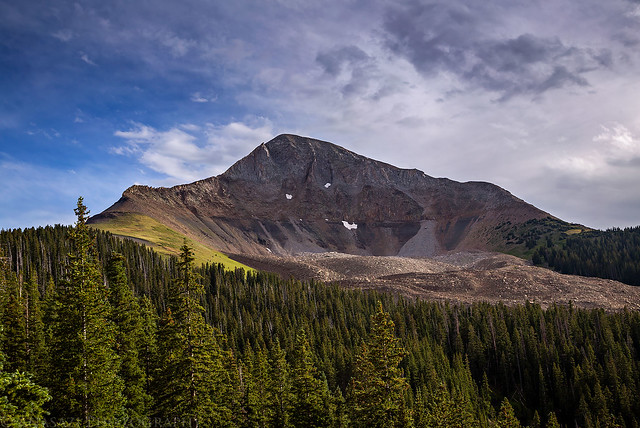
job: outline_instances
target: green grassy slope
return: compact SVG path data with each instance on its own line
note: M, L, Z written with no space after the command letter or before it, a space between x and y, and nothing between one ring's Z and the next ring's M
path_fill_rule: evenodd
M513 224L510 222L503 223L495 227L493 242L495 248L502 252L526 259L531 260L533 254L538 248L543 246L548 247L561 245L566 241L567 237L576 235L592 230L584 226L577 224L569 223L550 217L542 219L533 219L521 224Z
M115 235L134 239L142 242L161 254L170 255L178 255L184 240L184 236L152 218L144 215L129 213L90 225L94 228L109 232ZM248 270L252 269L231 259L225 255L189 238L188 243L194 250L196 264L213 263L223 263L226 269L233 270L237 268Z

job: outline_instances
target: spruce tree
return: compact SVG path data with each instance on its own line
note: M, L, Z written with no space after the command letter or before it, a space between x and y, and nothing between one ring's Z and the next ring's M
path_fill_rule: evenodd
M267 389L267 396L272 399L267 415L267 419L269 426L277 426L279 427L290 426L291 406L291 377L290 368L286 360L286 355L284 351L280 346L279 341L276 340L269 352L269 365Z
M36 427L45 427L45 417L46 413L43 409L43 405L52 398L47 389L35 383L29 375L16 370L12 372L6 371L4 366L5 358L4 354L0 349L0 426L11 428Z
M409 417L403 404L404 400L404 392L408 389L408 384L400 368L399 364L406 354L395 334L394 324L389 314L385 313L379 301L377 312L371 317L372 325L370 335L357 358L350 386L348 400L350 411L351 421L358 426L380 427L405 426Z
M109 299L111 306L111 319L115 329L116 350L121 360L119 375L124 383L123 393L126 400L125 408L130 426L148 426L148 411L151 399L146 390L146 374L141 364L139 348L145 345L144 328L141 310L137 300L134 296L127 280L124 257L118 253L113 253L107 267L107 278L109 286Z
M178 276L173 282L169 291L169 305L162 319L158 335L160 354L160 364L154 381L156 396L156 416L170 423L181 423L187 420L190 427L223 426L228 424L232 416L225 399L220 393L227 377L223 364L223 354L214 334L212 327L205 322L204 311L199 300L204 290L193 272L193 251L184 241L178 262Z
M0 290L2 301L2 311L0 319L0 323L4 326L4 339L1 345L4 350L6 357L5 367L10 371L17 370L24 371L28 368L27 355L27 349L26 304L25 293L15 274L7 270L4 275L5 279L3 286Z
M44 378L45 340L45 328L43 318L43 312L38 285L37 273L32 272L27 283L27 301L25 305L26 312L25 317L26 339L27 343L26 354L27 366L26 370L41 378Z
M291 374L291 387L292 399L291 422L294 427L327 427L330 423L330 410L327 406L329 394L326 382L321 380L316 367L313 361L313 357L305 331L301 330L296 337Z
M510 403L509 400L505 397L502 402L498 413L495 428L513 428L522 427L519 421L515 415L513 408Z
M124 418L123 382L118 375L120 362L115 351L114 327L111 321L106 288L103 281L94 240L86 223L89 212L79 197L76 210L77 221L70 235L72 249L66 267L66 276L57 291L53 317L49 369L49 383L52 395L52 412L54 416L74 420L84 426L99 423L116 423Z

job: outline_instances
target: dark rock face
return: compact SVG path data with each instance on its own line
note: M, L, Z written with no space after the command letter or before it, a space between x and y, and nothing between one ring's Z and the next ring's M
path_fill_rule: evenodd
M476 182L463 183L430 177L420 171L402 169L364 157L330 143L292 135L280 135L266 144L262 144L219 176L170 188L152 188L144 186L134 186L126 190L118 202L91 221L99 222L122 213L138 213L147 215L188 236L221 251L252 254L316 252L333 251L364 255L430 256L451 250L474 249L491 250L491 228L504 221L520 222L549 215L492 184Z

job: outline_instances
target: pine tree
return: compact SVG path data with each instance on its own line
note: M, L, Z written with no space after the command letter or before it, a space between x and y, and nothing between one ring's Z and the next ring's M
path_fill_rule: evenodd
M115 352L114 328L110 319L107 291L102 278L94 240L86 223L89 212L80 197L76 209L77 220L70 237L72 246L65 279L57 291L53 312L49 373L49 383L52 395L52 412L54 416L77 420L83 427L99 421L113 423L124 418L123 382L118 375L120 361Z
M421 412L417 415L415 423L416 427L425 427L433 428L440 427L444 428L449 427L470 427L479 425L467 408L467 403L461 400L454 400L444 384L440 384L437 390L427 393L420 391L419 398L420 404L419 409Z
M2 302L0 322L4 327L4 339L2 344L6 357L5 365L9 371L17 370L24 371L28 368L27 355L27 349L26 304L25 293L15 274L6 270L4 276L5 277L4 286L0 289Z
M368 339L357 358L353 376L351 382L348 399L352 422L359 426L381 427L402 426L408 415L403 410L404 392L408 388L408 384L401 371L399 364L406 354L405 350L400 346L399 341L395 336L394 323L388 313L383 312L382 303L378 302L378 311L372 316L372 328Z
M227 375L224 370L222 353L211 326L205 323L204 308L198 303L204 287L196 280L192 265L194 259L192 250L185 242L182 247L178 264L178 276L174 281L169 291L169 305L160 325L158 340L162 345L160 349L160 365L154 381L156 396L156 416L173 423L177 423L187 420L192 428L203 426L224 426L233 418L221 392Z
M45 425L43 405L52 398L46 389L32 381L30 375L17 371L11 372L5 371L4 367L5 357L4 353L0 351L0 426L11 428L36 427L44 427Z
M255 354L251 353L247 353L247 359L246 372L243 381L246 396L245 400L246 406L247 416L250 426L262 427L266 427L269 419L270 413L274 411L275 404L275 398L268 387L269 383L269 366L267 358L263 351L260 348Z
M148 411L151 398L146 391L146 374L141 364L139 356L139 347L144 344L144 336L142 315L140 307L129 285L126 274L124 257L118 253L113 253L106 270L109 287L109 299L111 306L111 314L110 318L115 328L116 351L121 359L119 374L124 383L123 393L126 400L125 408L130 426L148 426Z
M502 402L498 413L495 428L513 428L522 427L519 421L516 417L513 408L510 403L508 399L505 397Z
M144 389L147 396L152 398L148 408L153 408L152 386L154 382L154 375L156 374L159 354L157 345L158 323L158 317L156 309L152 302L147 296L143 296L140 300L141 335L137 344L138 350L138 358L141 366L144 372L145 384Z
M291 422L294 427L327 427L330 423L330 411L327 407L328 388L325 382L319 378L318 371L313 362L313 358L305 331L301 330L296 337L291 375L291 389L292 399Z
M546 423L545 428L560 428L557 418L554 412L550 412L547 418L547 422Z
M27 301L25 306L26 312L25 318L26 322L26 337L27 345L26 354L27 366L26 370L40 377L44 377L45 353L45 328L43 320L43 312L38 285L37 274L32 271L27 284Z
M267 386L268 396L273 398L267 418L269 426L274 426L283 427L290 426L291 404L291 389L290 368L286 360L286 355L280 346L279 342L276 340L269 353L269 367L268 382Z

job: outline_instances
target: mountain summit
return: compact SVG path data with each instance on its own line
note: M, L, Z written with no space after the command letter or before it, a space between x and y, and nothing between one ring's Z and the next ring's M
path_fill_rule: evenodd
M363 255L390 255L426 257L454 250L496 250L494 229L504 223L517 224L550 215L515 197L507 191L493 184L481 182L460 183L447 179L431 177L416 169L403 169L359 155L334 144L310 138L284 134L262 144L219 176L169 188L153 188L145 186L132 186L124 192L122 198L107 210L91 219L91 223L108 223L132 214L147 216L172 229L212 248L229 253L262 254L290 254L333 251Z

